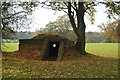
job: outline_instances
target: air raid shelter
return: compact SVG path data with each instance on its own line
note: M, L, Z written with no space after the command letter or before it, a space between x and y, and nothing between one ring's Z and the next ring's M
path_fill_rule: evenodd
M40 52L37 54L36 53L33 55L37 55L37 57L39 57L40 60L48 60L52 58L54 60L60 61L69 48L73 46L73 42L61 35L50 33L47 33L43 34L39 34L31 39L24 39L20 40L19 49L19 51L30 50L37 50Z

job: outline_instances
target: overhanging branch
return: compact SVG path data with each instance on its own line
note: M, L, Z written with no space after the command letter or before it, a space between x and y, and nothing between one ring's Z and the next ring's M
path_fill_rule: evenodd
M14 14L13 14L10 16L2 18L2 20L9 19L14 16L21 13L28 13L25 11L20 11L22 12L18 12Z
M72 11L71 10L71 4L72 3L68 2L68 15L70 19L70 21L75 33L77 34L77 29L73 15L71 15Z
M88 5L89 5L88 3L86 10L85 8L85 12L89 9L94 6L97 6L98 3L99 5L99 1L96 5L95 3L96 2L92 2L92 4L89 8Z

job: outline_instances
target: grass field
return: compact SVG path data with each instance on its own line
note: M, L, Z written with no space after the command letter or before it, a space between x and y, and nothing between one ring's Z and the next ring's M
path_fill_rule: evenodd
M80 58L75 60L69 61L43 61L27 60L21 59L10 57L4 57L3 55L2 66L3 64L2 71L2 77L5 78L117 78L118 76L118 66L117 61L119 60L112 58L114 59L109 58L105 58L90 56L86 56L81 59Z
M83 56L77 59L68 61L43 61L31 60L15 58L11 56L4 56L8 54L3 54L2 61L2 77L5 78L117 78L118 76L118 55L117 57L118 51L118 44L114 43L87 43L86 50L87 48L87 51L93 54L97 55L99 56L89 55ZM4 45L8 46L9 44L9 47L6 47L2 46L2 50L5 51L13 51L18 50L18 43L7 43ZM104 57L99 57L101 56L106 56Z
M87 52L89 52L96 55L100 56L109 57L118 58L118 45L120 45L120 43L87 43L86 48Z
M2 43L1 48L2 46L2 51L5 52L10 52L15 51L19 49L19 43Z

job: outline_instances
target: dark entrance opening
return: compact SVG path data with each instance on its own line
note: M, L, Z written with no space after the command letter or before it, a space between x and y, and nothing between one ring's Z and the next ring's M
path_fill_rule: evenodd
M58 55L59 46L60 42L59 41L55 41L53 42L49 42L49 54L48 52L49 56L49 60L56 60Z

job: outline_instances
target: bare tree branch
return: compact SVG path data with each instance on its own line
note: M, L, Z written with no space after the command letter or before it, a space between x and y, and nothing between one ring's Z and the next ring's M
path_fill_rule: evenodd
M71 4L72 3L68 2L68 15L70 19L71 24L76 34L77 34L77 29L73 15L71 15L71 11L72 13L71 8Z
M22 12L18 12L14 14L13 14L10 16L2 18L2 20L8 19L18 14L23 13L28 13L25 11L20 11Z
M63 2L67 7L68 7L67 3Z
M76 11L78 10L71 4L71 7Z
M75 8L76 6L76 11L77 9L77 5L75 1L74 4Z
M88 4L86 10L85 8L85 12L92 7L97 5L99 3L95 4L93 1L92 3L94 3L94 4L89 7L88 6L90 4Z
M68 12L62 9L58 11L63 11L68 14Z

